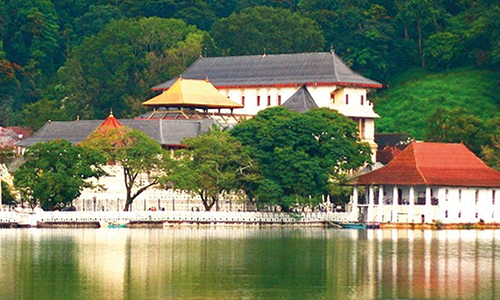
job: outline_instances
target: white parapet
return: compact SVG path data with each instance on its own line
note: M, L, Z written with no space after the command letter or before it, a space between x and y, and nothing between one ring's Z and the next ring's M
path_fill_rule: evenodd
M123 224L131 222L153 222L176 223L242 223L240 224L251 223L280 224L288 225L297 224L306 224L330 222L352 222L352 217L349 213L325 212L288 213L278 212L226 212L170 211L147 211L125 212L111 212L77 211L75 212L42 212L32 213L0 212L0 223L16 223L35 226L38 222L49 223L88 223L93 222Z

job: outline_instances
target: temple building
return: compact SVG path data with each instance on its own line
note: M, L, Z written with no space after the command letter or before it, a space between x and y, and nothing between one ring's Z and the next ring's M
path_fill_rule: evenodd
M374 139L374 120L379 117L374 111L372 102L368 99L368 95L371 90L381 88L381 84L360 75L351 70L339 57L332 52L321 52L317 53L307 53L218 57L201 57L197 60L181 74L182 78L204 80L208 78L221 94L242 105L241 109L235 107L234 112L240 119L250 117L256 114L261 110L269 107L282 105L303 86L307 87L308 93L318 107L328 107L354 120L358 125L359 135L362 140L369 143L374 154L377 148ZM151 88L156 91L166 91L174 85L176 77Z
M201 57L196 61L179 76L152 88L162 93L144 102L143 105L154 110L136 118L116 120L112 115L105 120L49 121L31 137L16 144L20 153L33 144L58 139L64 139L76 144L84 140L97 128L109 122L117 122L124 126L140 130L167 149L175 149L183 147L182 140L207 132L214 125L231 125L256 115L259 111L268 107L282 105L294 111L303 112L316 107L326 107L339 112L358 123L360 139L369 143L374 154L377 148L374 138L374 120L379 117L373 110L373 105L368 98L369 91L383 87L380 83L364 77L354 72L334 52L250 56L218 57ZM106 186L105 190L85 190L75 204L79 210L119 210L124 200L125 192L119 166L109 166L109 176L100 179L97 183ZM135 200L134 206L144 209L153 205L169 209L190 208L197 199L187 194L153 188L146 191ZM222 203L235 208L230 199ZM147 183L147 175L140 179Z
M434 143L413 142L384 167L359 176L353 182L354 186L351 205L353 214L359 216L359 221L370 223L427 223L440 222L444 224L457 223L500 223L500 202L498 198L500 194L500 172L487 167L484 163L462 144Z

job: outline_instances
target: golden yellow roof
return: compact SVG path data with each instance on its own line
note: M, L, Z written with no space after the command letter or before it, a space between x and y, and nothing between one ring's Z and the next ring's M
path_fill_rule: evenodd
M243 105L235 102L225 97L207 80L195 80L179 78L170 88L159 95L148 100L142 103L144 106L165 107L184 107L207 108L243 108Z

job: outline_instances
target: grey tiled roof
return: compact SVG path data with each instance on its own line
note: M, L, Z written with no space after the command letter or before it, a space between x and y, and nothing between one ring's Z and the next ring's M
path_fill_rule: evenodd
M217 87L224 87L265 85L298 84L331 83L336 83L348 85L364 85L372 87L381 87L380 83L361 76L353 71L336 55L330 52L319 52L315 53L308 53L265 55L218 57L201 57L181 74L184 79L209 79L212 84ZM175 82L176 77L151 88L155 90L166 90Z
M292 111L303 113L311 109L319 107L318 106L312 97L305 85L304 85L299 89L288 99L281 106L286 107Z
M163 145L180 145L182 139L196 136L209 130L211 126L217 123L215 120L208 119L196 120L161 120L157 119L153 120L127 119L119 120L122 125L142 131L154 140ZM16 145L22 147L28 147L39 142L45 142L58 139L62 139L67 140L74 144L81 142L101 124L104 120L82 120L78 121L56 121L48 122L33 135L29 138L21 141Z

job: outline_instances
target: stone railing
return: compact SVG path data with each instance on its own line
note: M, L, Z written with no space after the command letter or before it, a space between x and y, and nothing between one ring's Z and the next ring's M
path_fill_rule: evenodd
M0 212L0 223L17 223L35 226L37 222L64 223L72 222L76 223L95 222L101 222L125 224L131 222L155 222L178 223L241 223L294 224L305 224L329 222L347 222L352 221L352 215L345 213L319 212L296 213L264 212L216 212L170 211L151 211L129 212L95 212L91 211L87 212L77 211L79 212L39 212L35 213L25 212Z

